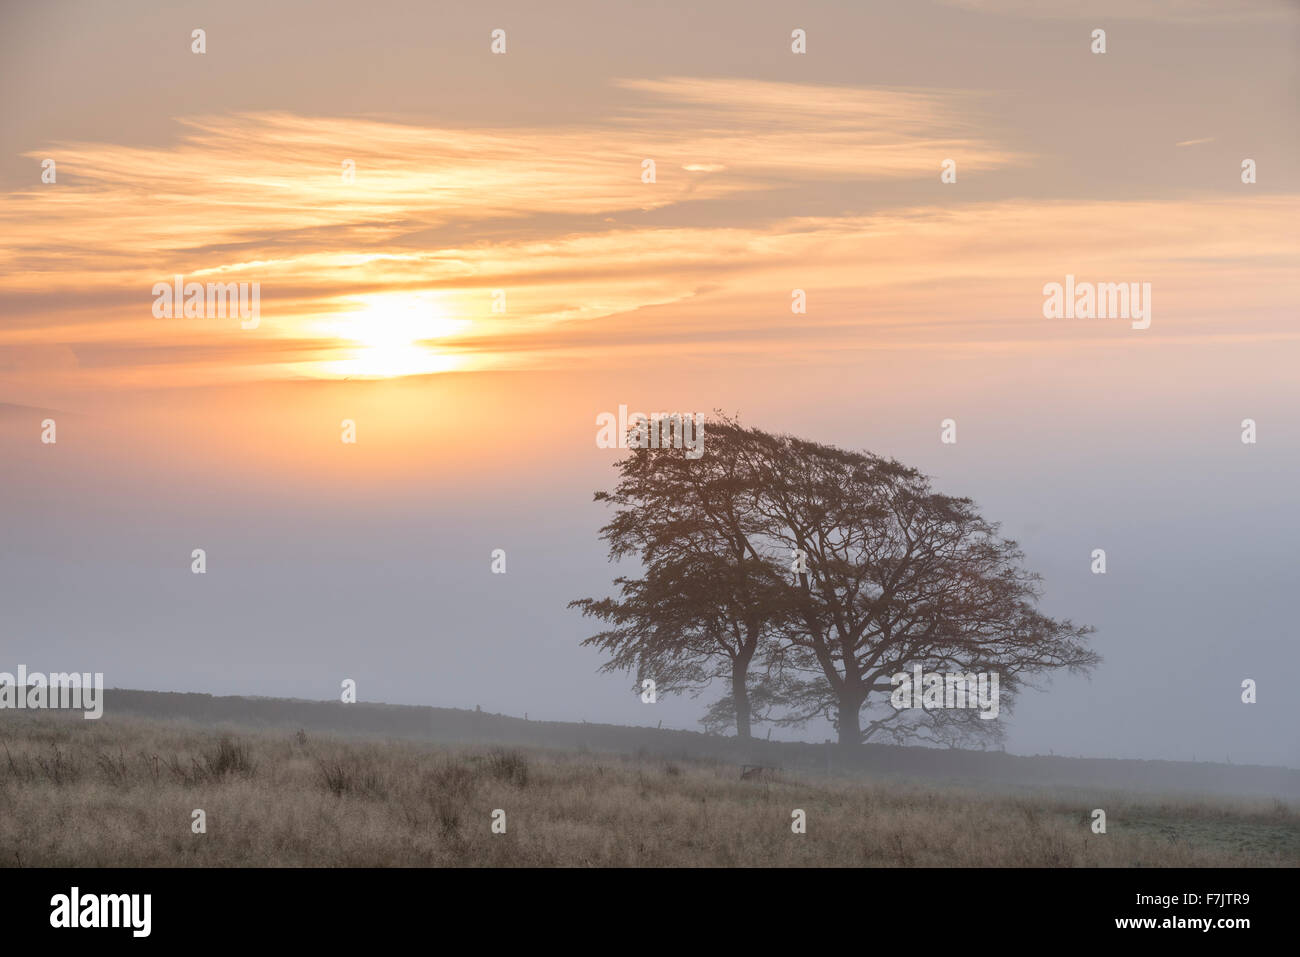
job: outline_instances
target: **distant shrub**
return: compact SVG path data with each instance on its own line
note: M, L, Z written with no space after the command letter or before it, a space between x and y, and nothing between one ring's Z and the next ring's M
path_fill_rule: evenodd
M360 765L356 760L336 760L331 761L317 760L320 783L324 788L337 796L352 794L375 797L382 796L386 790L382 776L374 768Z
M425 788L431 799L460 801L465 799L473 792L476 782L476 775L472 768L464 764L448 761L425 775Z
M123 785L128 783L129 772L125 756L124 749L120 748L117 757L105 751L100 751L97 756L97 764L107 780L114 785Z
M206 773L209 779L218 779L230 774L237 774L243 776L251 776L255 770L255 764L252 759L249 747L228 737L222 737L215 748L205 752L203 759Z
M255 773L256 766L248 746L229 737L222 737L215 747L204 751L200 758L191 758L189 765L185 765L175 754L164 763L175 780L187 786L220 781L230 775L249 777Z
M38 756L35 761L47 779L56 786L60 786L78 781L81 777L82 769L79 762L73 757L58 746L54 744L49 758Z
M445 837L450 837L457 834L460 826L460 816L458 811L452 804L438 804L437 811L440 833Z
M522 788L527 786L529 774L529 769L526 757L518 750L496 749L489 753L487 761L487 769L492 776Z

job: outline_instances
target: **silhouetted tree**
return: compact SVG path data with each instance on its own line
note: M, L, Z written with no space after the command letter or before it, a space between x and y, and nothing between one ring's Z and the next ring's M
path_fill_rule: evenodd
M804 718L818 709L834 718L841 745L855 745L880 731L950 743L967 734L996 731L994 722L980 721L974 711L894 709L888 705L894 675L920 665L927 672L998 673L1001 693L1000 710L1010 710L1017 689L1026 677L1056 669L1089 670L1101 660L1085 643L1092 629L1049 618L1037 611L1040 578L1022 568L1023 555L1016 543L999 537L999 526L980 517L971 500L935 493L923 474L896 461L751 429L733 445L743 457L742 469L757 479L762 493L752 499L758 514L752 519L764 539L804 555L803 569L785 580L801 624L784 635L776 665L788 671L825 680L802 680L793 699L804 706ZM885 706L865 729L860 722L864 707Z
M741 431L724 419L709 422L703 457L692 460L679 448L638 448L619 463L620 480L613 492L597 492L595 499L617 507L612 521L601 530L612 561L635 555L643 565L642 577L617 577L618 597L578 600L569 604L612 625L583 642L609 655L602 671L625 670L655 680L657 691L699 691L720 677L729 681L732 714L739 737L750 738L749 672L774 640L790 610L780 606L790 596L780 586L781 569L775 557L761 553L750 539L755 530L757 488L734 444Z
M855 746L877 734L951 745L967 739L1000 736L1000 722L982 720L974 709L900 709L890 706L894 676L920 666L927 673L998 674L998 712L1011 710L1017 690L1028 677L1060 669L1085 672L1101 660L1085 643L1092 630L1039 613L1039 577L1024 569L1022 551L978 514L971 500L936 493L923 473L892 460L757 430L723 418L710 423L704 456L693 461L674 449L637 449L621 463L616 491L595 496L617 506L616 518L602 530L612 560L636 554L645 570L641 578L618 578L619 597L570 603L613 626L585 641L610 655L604 670L630 670L653 678L665 690L697 690L719 677L730 677L731 696L711 708L706 725L734 716L739 735L748 737L753 716L790 726L823 714L836 725L841 745ZM763 666L751 695L749 675L755 660Z

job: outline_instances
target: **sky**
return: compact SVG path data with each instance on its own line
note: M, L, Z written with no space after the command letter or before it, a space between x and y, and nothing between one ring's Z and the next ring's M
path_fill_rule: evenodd
M593 631L566 603L609 592L615 574L596 533L609 516L591 495L612 485L619 450L597 448L595 416L619 409L729 411L747 424L895 457L930 474L940 491L972 497L1044 577L1043 611L1093 625L1104 662L1090 677L1056 677L1018 702L1007 733L1010 752L1300 765L1296 593L1300 206L1297 125L1300 7L1284 2L925 0L909 3L363 3L54 3L0 5L0 670L103 671L108 686L325 699L354 678L361 700L483 709L530 717L695 728L709 699L667 698L647 706L580 641ZM1118 318L1045 318L1044 286L1077 282L1151 284L1149 328ZM182 281L259 284L258 320L156 315L156 285ZM194 548L206 550L206 574L191 574ZM1258 681L1258 702L1240 701L1246 678ZM507 574L490 572L496 548L507 552ZM957 442L941 442L942 420L956 422Z

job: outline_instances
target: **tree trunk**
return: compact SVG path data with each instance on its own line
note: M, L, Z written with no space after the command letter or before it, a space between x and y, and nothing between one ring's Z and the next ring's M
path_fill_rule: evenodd
M860 746L862 741L860 715L863 699L859 694L851 692L846 689L840 696L838 711L838 740L841 748L855 750Z
M732 676L732 694L735 711L738 738L746 740L751 738L751 719L750 704L747 687L747 680L748 660L733 659Z

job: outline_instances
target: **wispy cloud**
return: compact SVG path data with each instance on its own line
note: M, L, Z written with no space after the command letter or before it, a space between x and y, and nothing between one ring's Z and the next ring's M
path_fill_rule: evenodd
M157 150L95 143L63 144L32 155L57 157L60 182L11 194L0 208L0 307L12 318L0 335L14 376L76 377L81 385L188 384L215 379L342 373L358 350L374 351L394 374L449 367L446 363L403 361L402 349L428 349L471 368L569 360L627 343L767 348L790 331L789 290L807 289L814 309L802 324L801 348L828 349L870 333L878 343L1033 340L1044 333L1033 317L1040 284L1068 272L1160 280L1162 310L1268 309L1295 298L1296 198L1087 203L980 202L937 201L879 212L812 213L790 198L792 189L835 183L934 181L943 158L959 156L963 173L1027 164L1032 158L996 146L981 129L977 95L749 81L671 79L622 81L632 100L621 116L576 126L500 130L432 128L394 122L262 113L188 120L177 143ZM201 281L259 281L262 324L252 335L218 323L154 319L151 286L177 274ZM657 159L657 182L641 182L642 159ZM706 218L688 215L693 204L720 202ZM508 297L506 313L491 310L496 289ZM356 163L355 182L342 181L344 159Z

